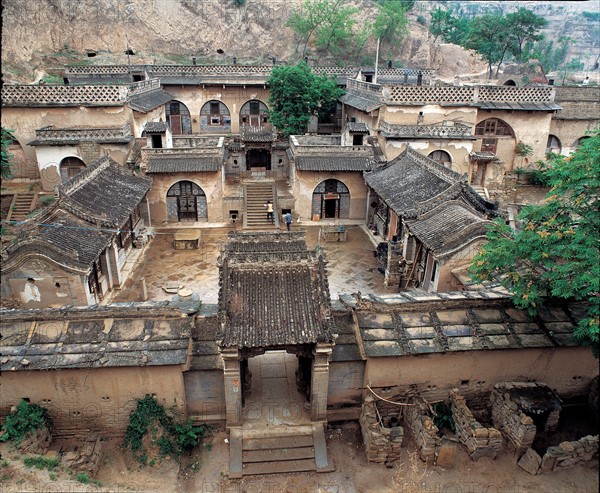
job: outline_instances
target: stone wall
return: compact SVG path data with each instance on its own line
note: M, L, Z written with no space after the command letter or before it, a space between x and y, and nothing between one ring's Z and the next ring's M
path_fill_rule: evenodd
M400 406L396 406L390 411L382 409L372 396L367 396L363 404L359 420L367 455L367 459L372 462L383 463L390 463L400 458L403 435L403 428L399 426L400 412Z
M63 458L63 464L74 472L79 473L85 473L91 476L95 476L99 467L101 456L101 444L100 439L97 433L92 433L87 436L83 445L80 449L67 452Z
M17 447L20 452L24 454L29 454L44 455L50 446L52 438L50 432L47 427L43 427L28 433L20 442Z
M565 441L556 446L550 446L542 457L530 447L521 458L518 463L519 467L533 475L550 472L560 469L568 468L578 464L590 467L597 467L598 461L598 435L594 436L588 435L576 441Z
M498 451L502 445L502 435L496 428L487 428L480 424L473 416L465 401L465 398L459 393L458 389L453 389L450 393L450 401L456 434L461 442L466 446L472 459L476 460L482 457L486 457L495 458Z
M424 405L420 405L408 406L404 411L404 424L408 434L412 439L416 445L422 460L429 463L433 463L435 459L437 450L441 442L441 439L438 434L438 429L433 420L428 414L429 412Z
M490 397L490 403L493 422L495 428L499 429L507 440L515 449L516 455L521 456L532 444L536 434L536 427L533 422L533 419L520 410L517 404L510 399L510 394L502 392L502 388L495 386Z

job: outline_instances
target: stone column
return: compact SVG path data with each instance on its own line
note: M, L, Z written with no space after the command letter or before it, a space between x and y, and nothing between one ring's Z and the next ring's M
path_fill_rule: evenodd
M241 426L242 422L242 389L240 367L240 355L237 348L226 348L221 350L221 355L224 365L224 384L226 412L226 424L227 428L235 426Z
M116 288L120 288L122 282L121 273L118 267L118 257L119 253L118 249L113 241L107 249L107 262L109 266L110 271L112 280L112 287Z
M399 286L401 275L401 268L400 261L403 260L402 253L402 243L398 242L388 241L388 255L384 281L385 287L392 287Z
M331 355L333 345L326 343L318 343L313 350L313 360L311 380L311 421L326 421L327 417L327 403L329 376L329 359Z

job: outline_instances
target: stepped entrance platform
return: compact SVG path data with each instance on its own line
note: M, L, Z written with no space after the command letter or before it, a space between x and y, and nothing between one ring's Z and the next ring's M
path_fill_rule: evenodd
M269 351L262 355L250 358L247 365L241 426L230 427L230 447L229 478L237 478L248 475L312 471L323 472L330 472L335 469L328 458L324 430L324 422L312 422L310 412L310 404L307 399L306 390L299 382L298 371L302 372L298 357L285 351Z

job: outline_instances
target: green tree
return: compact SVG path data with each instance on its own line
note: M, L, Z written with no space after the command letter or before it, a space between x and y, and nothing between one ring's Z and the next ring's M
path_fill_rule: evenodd
M488 64L490 79L492 76L492 67L495 63L499 66L502 62L511 45L512 40L508 32L508 25L505 17L499 14L485 14L473 20L469 34L465 42L464 47L477 51Z
M444 42L457 44L463 46L466 42L471 26L471 22L467 17L461 16L453 16L449 11L439 8L432 13L430 25L430 31L434 36L435 41L441 36Z
M306 132L307 126L312 116L324 115L332 112L335 107L337 100L344 92L337 86L334 80L327 77L313 74L308 66L303 62L293 66L278 66L273 69L267 83L270 90L270 95L269 99L270 107L269 113L271 122L287 137L294 134L302 134Z
M305 0L301 7L293 10L287 22L287 26L291 27L298 37L297 49L300 53L300 45L304 45L301 53L303 57L306 53L312 40L319 51L325 51L329 50L336 53L344 53L352 39L353 29L356 22L354 17L358 12L357 8L347 5L341 0Z
M375 38L379 38L382 43L391 46L400 42L408 32L407 26L408 20L406 16L407 8L412 8L412 5L408 5L404 2L400 1L388 1L382 3L376 18L372 26L372 31Z
M538 31L548 24L547 20L535 14L531 11L521 7L517 12L511 13L506 15L506 22L507 30L511 43L511 52L518 61L522 61L523 49L524 43L528 41L538 41L543 37Z
M518 218L523 227L516 232L500 220L488 233L488 242L475 257L471 266L471 275L478 282L499 278L504 286L511 291L513 300L516 306L534 313L540 308L546 297L588 302L586 314L579 323L574 336L583 343L591 346L595 355L599 355L600 283L600 242L597 235L600 230L600 217L598 195L600 188L600 130L596 129L591 137L584 140L578 149L569 157L553 155L545 174L551 188L543 205L525 207Z
M1 160L0 177L3 179L7 179L11 178L13 174L13 170L11 160L13 156L9 151L9 148L13 141L15 140L11 130L5 129L3 126L1 129Z

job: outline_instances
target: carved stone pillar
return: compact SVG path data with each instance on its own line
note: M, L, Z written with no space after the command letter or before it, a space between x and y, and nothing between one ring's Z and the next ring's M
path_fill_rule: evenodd
M333 345L326 343L318 343L313 350L313 362L311 380L311 421L326 421L327 415L327 401L329 377L329 359L331 355Z
M242 423L242 386L240 370L240 355L237 348L226 348L221 350L221 355L224 365L224 388L226 411L226 424L227 428L234 426L240 426Z

